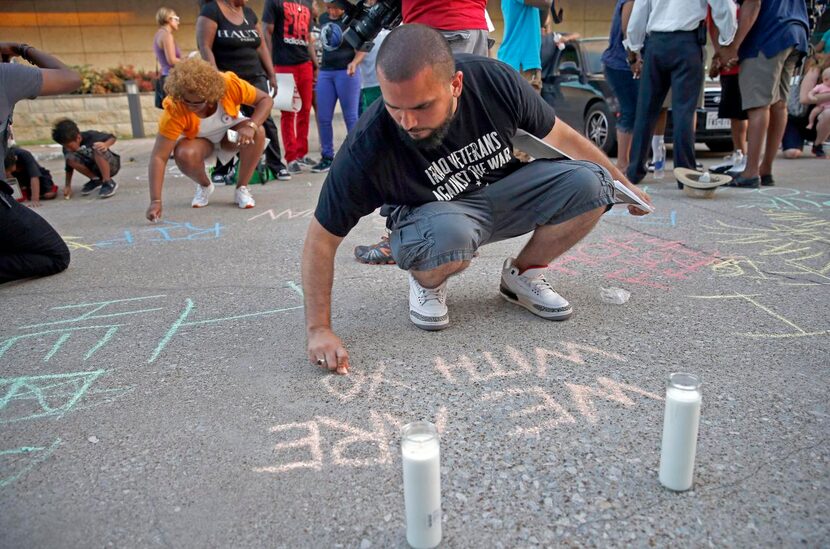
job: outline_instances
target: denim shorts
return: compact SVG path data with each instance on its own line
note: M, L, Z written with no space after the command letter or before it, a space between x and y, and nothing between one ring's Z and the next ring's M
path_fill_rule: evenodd
M638 92L639 90L639 80L633 78L633 74L630 69L623 70L613 69L606 66L605 71L606 79L613 90L619 104L619 117L617 120L617 129L625 133L632 133L636 114Z
M480 246L530 233L540 226L558 224L599 207L609 209L614 202L613 179L604 168L591 162L568 160L537 160L524 166L512 174L478 191L463 195L451 201L436 201L417 206L395 206L388 212L387 226L390 230L390 246L397 265L404 270L432 270L443 264L456 261L469 261Z

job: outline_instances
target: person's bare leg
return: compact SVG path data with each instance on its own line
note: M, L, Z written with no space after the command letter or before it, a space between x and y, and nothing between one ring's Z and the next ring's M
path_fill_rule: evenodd
M747 126L748 124L746 120L735 119L731 119L730 123L731 135L735 150L740 150L746 154L747 140Z
M825 109L819 116L817 121L816 128L817 136L815 144L820 145L824 143L830 136L830 109Z
M176 164L183 173L192 180L203 187L209 187L211 183L207 175L205 168L204 160L213 153L214 147L213 143L205 139L199 138L194 139L183 139L176 146L174 150L174 156Z
M451 276L459 273L465 269L470 265L470 261L452 261L454 262L445 263L434 269L426 271L419 271L413 270L409 271L422 287L430 289L436 288L442 284Z
M617 130L617 165L618 169L624 173L626 172L629 164L629 160L632 138L632 133Z
M82 163L75 160L69 160L68 165L74 170L80 173L90 179L99 179L98 175L94 173Z
M655 126L654 135L664 135L665 133L667 122L667 114L668 110L664 108L660 112Z
M748 140L747 161L745 169L741 175L745 178L759 177L759 171L762 151L764 144L770 117L770 108L768 106L749 109L748 114L749 118L747 135L754 138Z
M253 144L238 148L240 160L239 167L237 174L237 188L243 186L247 186L265 149L265 136L263 128L259 127L256 132ZM223 149L226 143L223 141Z
M535 266L547 265L574 246L593 229L607 208L603 206L584 213L565 222L554 225L546 225L537 227L531 238L514 261L514 266L522 270Z
M94 150L94 160L97 167L101 175L101 181L109 181L111 177L109 161L107 159L104 155Z
M772 174L772 167L784 134L788 116L785 101L780 101L770 106L770 114L766 140L766 144L762 161L759 167L759 174L767 175Z

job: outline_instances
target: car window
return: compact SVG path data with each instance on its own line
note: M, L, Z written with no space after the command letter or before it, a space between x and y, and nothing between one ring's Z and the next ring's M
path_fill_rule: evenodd
M561 72L563 67L580 68L580 63L578 54L574 46L567 45L561 52L557 66L558 71Z
M585 61L587 74L600 74L603 72L602 55L607 46L607 40L583 40L580 43Z

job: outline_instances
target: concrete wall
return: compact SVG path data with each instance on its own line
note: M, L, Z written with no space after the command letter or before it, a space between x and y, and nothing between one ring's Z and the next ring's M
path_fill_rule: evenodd
M136 0L0 0L0 40L25 42L55 54L66 63L78 65L88 64L100 68L110 68L123 64L131 64L142 69L155 69L155 59L152 52L152 39L157 28L154 18L156 10L163 5L174 8L181 18L181 25L175 39L184 53L195 50L195 21L198 14L198 0L158 0L147 2ZM607 36L615 0L558 0L557 5L565 9L565 22L555 30L577 32L585 36ZM503 20L501 12L501 0L488 0L488 10L496 27L493 37L500 43L503 33ZM248 5L261 16L264 0L250 0Z
M33 100L25 100L17 103L14 114L14 127L15 139L20 142L51 140L51 128L56 120L67 117L73 119L82 130L93 129L112 133L119 136L132 136L132 129L126 94L95 95L70 95L62 96L44 97ZM154 93L141 94L142 113L146 135L155 135L158 121L161 111L154 107Z

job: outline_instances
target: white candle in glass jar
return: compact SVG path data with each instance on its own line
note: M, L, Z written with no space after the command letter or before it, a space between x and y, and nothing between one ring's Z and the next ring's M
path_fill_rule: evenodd
M659 480L664 487L676 491L685 491L692 488L701 403L700 381L695 375L674 372L670 377L666 392L665 411L659 473Z
M433 548L439 544L442 536L441 519L440 468L440 451L437 430L433 424L423 421L409 423L403 428L401 446L402 453L407 542L413 547L420 549Z

